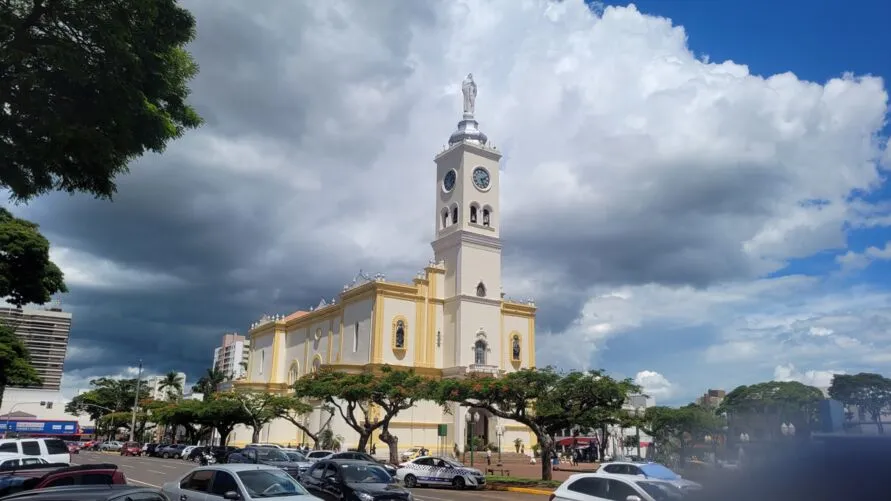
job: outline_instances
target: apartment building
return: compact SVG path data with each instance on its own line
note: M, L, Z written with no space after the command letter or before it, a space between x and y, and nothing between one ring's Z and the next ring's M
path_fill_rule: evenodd
M242 378L246 372L246 367L248 362L250 342L243 336L236 333L228 333L223 336L221 345L214 350L213 367L224 374L229 380L236 380Z
M167 380L166 375L149 376L145 379L144 383L150 397L155 400L163 401L168 399L172 389L167 388L163 383ZM178 371L176 379L179 384L179 394L183 395L190 392L190 389L186 385L186 374Z
M714 408L718 407L726 396L726 391L721 389L708 389L706 393L696 399L696 403L702 406Z
M56 391L60 390L64 361L66 356L72 319L72 313L62 311L61 306L56 303L41 307L27 307L21 309L9 306L0 307L0 321L14 330L29 350L32 364L42 379L42 384L37 388Z

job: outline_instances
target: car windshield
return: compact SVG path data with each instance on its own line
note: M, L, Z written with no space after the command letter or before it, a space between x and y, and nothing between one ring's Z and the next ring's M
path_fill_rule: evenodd
M392 480L389 474L381 467L373 465L355 464L345 464L341 466L343 478L346 483L390 483Z
M290 461L289 457L277 449L271 448L256 448L258 460L269 461L281 461L285 462Z
M666 467L659 464L651 463L638 466L647 477L663 480L676 480L680 478L678 475Z
M649 482L636 482L640 487L656 501L675 501L683 499L684 495L683 491L679 488L673 485L665 483Z
M239 471L237 474L251 498L284 497L302 495L306 495L309 493L289 475L283 471L279 470L273 470L262 469L258 470Z
M289 451L285 453L289 459L290 461L297 462L304 462L306 461L306 457L301 454L297 452L295 452Z
M448 459L442 458L441 457L441 461L446 464L456 468L462 468L465 466L462 464Z

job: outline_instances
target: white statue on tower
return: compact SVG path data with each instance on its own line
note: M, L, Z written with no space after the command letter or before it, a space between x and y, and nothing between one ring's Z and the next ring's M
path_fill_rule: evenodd
M475 99L477 95L477 87L473 79L472 73L469 73L462 83L463 103L463 110L464 114L473 116L475 109Z

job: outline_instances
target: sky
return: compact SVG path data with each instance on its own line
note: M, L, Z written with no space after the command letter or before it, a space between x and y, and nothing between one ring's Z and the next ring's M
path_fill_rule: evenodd
M184 0L198 20L198 38L190 48L200 66L190 100L207 122L158 154L136 160L112 202L56 193L11 210L40 224L71 289L60 301L74 316L63 386L69 396L101 375L130 375L140 358L150 374L182 369L194 381L209 365L223 332L241 332L264 314L286 314L334 297L360 270L407 282L432 258L434 159L460 118L460 82L471 71L479 89L476 114L482 129L504 154L501 178L505 294L537 301L537 363L568 369L605 369L615 376L635 378L661 405L685 403L708 390L777 379L827 386L833 374L869 371L891 374L891 187L884 181L891 164L887 124L890 33L884 28L891 6L877 2L841 8L838 3L756 2L660 1L587 4L581 0L480 0L403 2Z

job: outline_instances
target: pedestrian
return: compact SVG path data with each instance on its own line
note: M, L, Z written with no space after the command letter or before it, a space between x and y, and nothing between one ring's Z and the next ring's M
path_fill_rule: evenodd
M491 466L491 450L487 448L486 453L487 466Z
M372 444L371 449L371 454L372 456L376 455L376 444Z

